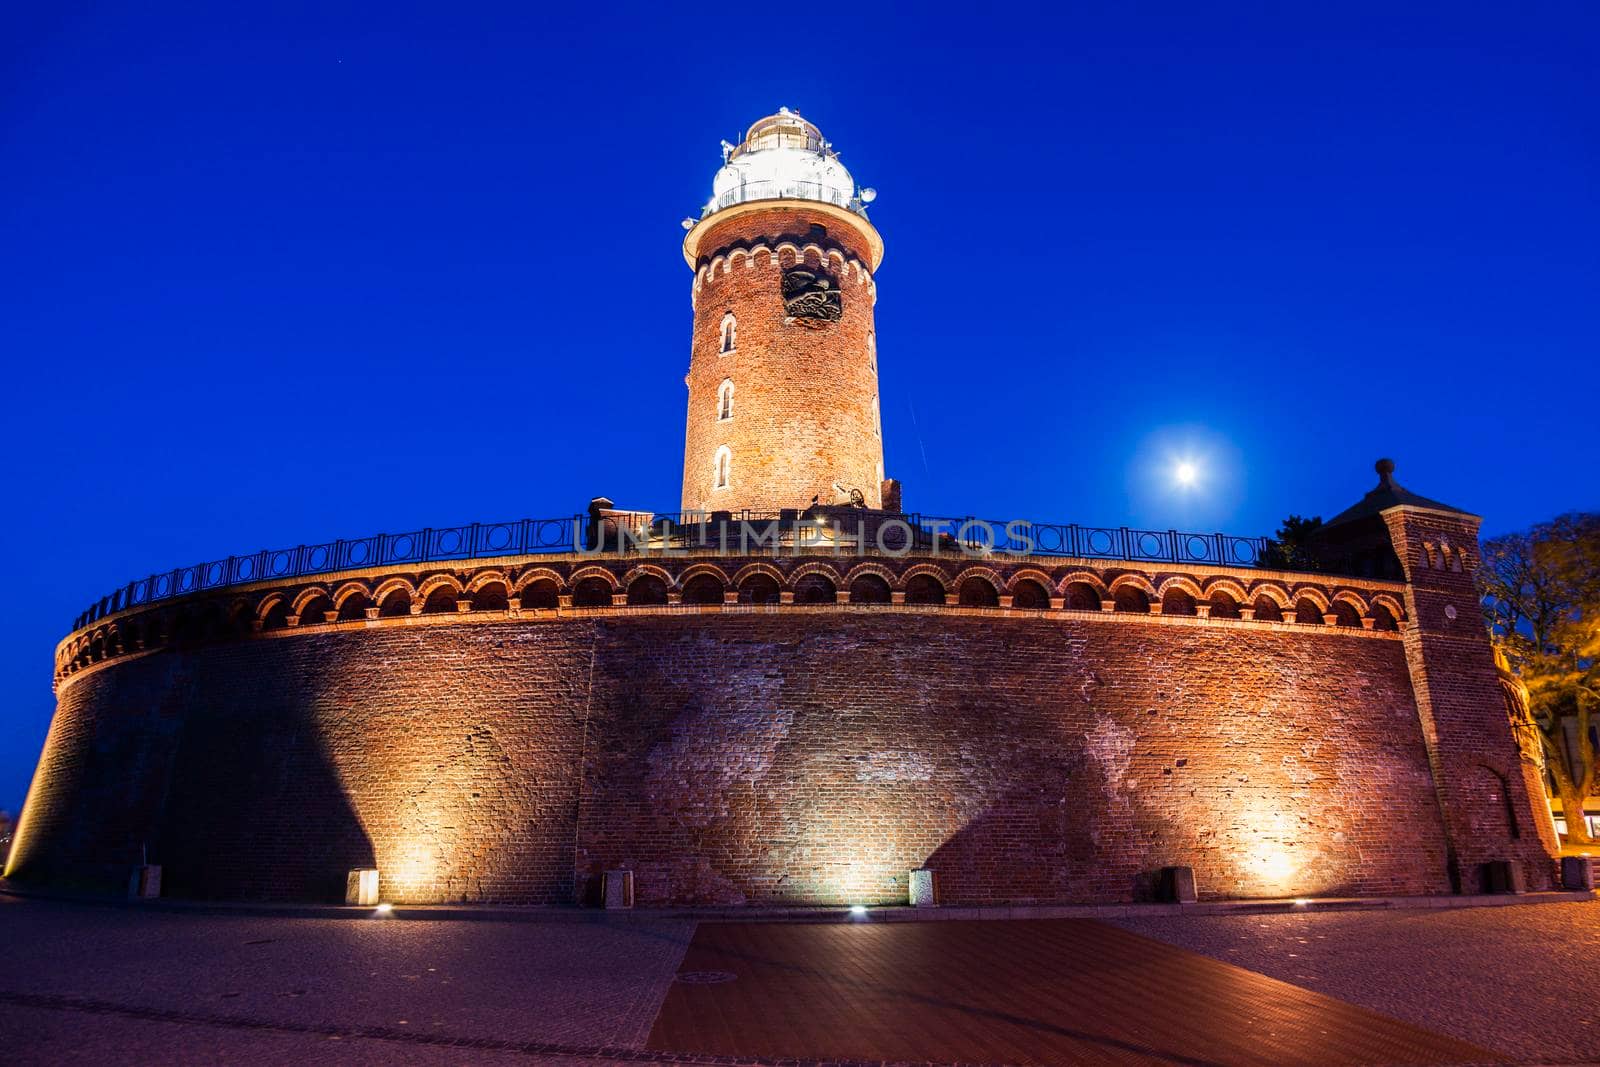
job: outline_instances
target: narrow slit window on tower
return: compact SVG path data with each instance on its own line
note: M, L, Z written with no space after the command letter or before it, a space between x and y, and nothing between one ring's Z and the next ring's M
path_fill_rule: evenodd
M716 452L714 464L715 472L714 487L718 489L728 488L729 483L731 460L731 450L726 446L721 446Z
M726 354L735 351L737 342L737 326L736 319L732 312L727 312L722 320L721 327L720 353Z
M725 379L719 388L717 404L718 420L731 420L733 413L733 405L734 385L731 379Z
M869 360L869 364L871 372L876 375L878 371L875 338L875 333L869 333L867 341Z

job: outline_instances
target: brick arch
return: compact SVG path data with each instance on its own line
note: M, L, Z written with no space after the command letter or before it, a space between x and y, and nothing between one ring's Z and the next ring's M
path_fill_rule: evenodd
M336 608L342 609L346 600L355 595L360 595L371 599L371 593L369 587L365 582L352 580L342 584L331 594L331 599Z
M892 591L898 588L896 575L890 568L874 562L862 562L851 568L843 577L841 587L847 589L859 577L869 574L874 575L884 580Z
M886 577L881 568L857 566L846 575L845 585L840 591L851 604L888 604L893 602L893 591L890 577Z
M523 583L517 587L514 594L522 610L534 611L556 609L559 605L560 591L562 587L559 577L545 573L541 572L525 575ZM546 589L543 597L547 603L541 604L535 602Z
M740 568L730 580L730 588L737 590L740 602L755 604L776 604L780 602L785 579L780 569L768 563L750 563Z
M1163 599L1170 590L1177 589L1186 593L1198 603L1203 599L1201 587L1195 580L1186 576L1169 576L1161 581L1156 591L1157 598Z
M727 573L719 567L707 564L700 564L687 569L678 576L680 595L684 604L714 605L724 603L729 587Z
M535 566L526 569L520 573L512 590L513 595L521 596L524 589L535 581L546 580L553 582L558 592L567 587L566 579L557 571L547 567Z
M459 596L465 592L461 582L451 574L433 574L424 580L417 588L416 593L417 598L425 601L438 589L443 586L448 587Z
M1242 619L1242 609L1249 607L1253 612L1254 602L1247 599L1243 586L1234 580L1226 578L1214 578L1205 584L1203 598L1197 602L1206 606L1208 617L1216 619Z
M298 616L302 616L306 607L319 598L327 598L333 603L333 599L326 588L321 586L311 586L298 593L292 603L292 613Z
M283 591L272 591L263 596L257 603L254 614L256 619L264 623L272 611L281 605L288 609L288 597Z
M670 572L664 568L654 564L640 563L632 567L623 574L619 582L624 587L632 585L634 581L644 577L653 577L660 580L669 589L674 587L674 579Z
M781 570L771 564L756 562L747 564L739 569L732 577L729 584L735 587L742 586L747 579L756 574L763 574L775 580L782 589L786 579Z
M1121 613L1142 614L1150 614L1155 605L1160 603L1152 583L1145 576L1135 573L1126 573L1118 576L1111 581L1108 587L1109 598L1114 602L1114 610Z
M950 590L951 578L948 572L943 568L937 565L929 563L918 563L906 569L900 576L899 582L892 587L903 592L909 580L922 574L931 577L937 581L947 594Z
M621 580L626 589L626 603L631 606L666 605L669 601L668 591L673 585L672 575L663 568L650 564L638 564L624 573Z
M1404 608L1400 601L1389 593L1378 593L1373 596L1371 601L1372 607L1385 607L1398 625L1404 618Z
M1203 600L1199 585L1192 579L1182 576L1170 576L1162 581L1158 588L1160 611L1163 615L1195 617L1199 615L1199 606Z
M417 595L417 588L410 580L402 576L392 576L383 580L372 590L371 595L374 601L381 601L397 589L405 590L414 600Z
M1230 578L1224 577L1214 577L1204 585L1204 599L1209 600L1218 593L1228 594L1237 604L1248 605L1252 601L1242 584Z
M495 582L503 583L509 594L512 584L505 573L497 569L487 569L474 574L466 585L465 590L468 594L473 594L481 590L485 585Z
M1319 589L1313 586L1303 585L1296 588L1293 592L1295 602L1305 599L1317 606L1320 612L1327 613L1330 607L1329 598Z
M816 578L827 583L833 590L833 597L824 603L837 603L843 589L837 568L826 563L814 562L800 566L789 576L789 589L792 593L794 601L800 604L807 603L805 586L807 578Z
M836 567L828 563L817 561L812 561L801 565L791 572L787 579L785 588L793 591L798 580L808 575L818 574L827 579L834 584L836 590L842 586L842 579Z
M1251 585L1248 596L1251 603L1262 596L1266 596L1281 610L1288 610L1293 603L1288 591L1282 584L1269 581L1259 581Z
M1107 592L1114 598L1119 591L1130 585L1140 590L1151 600L1159 599L1156 587L1143 575L1135 573L1124 573L1116 577L1105 587Z
M575 587L583 581L592 578L599 578L608 583L613 593L620 591L623 587L613 572L607 568L595 565L589 565L578 569L571 574L568 579L570 586Z
M779 267L785 266L784 255L786 250L791 256L789 261L791 265L803 261L803 255L799 247L795 243L788 241L781 241L774 244L773 255Z
M688 582L703 575L710 575L726 587L730 584L729 577L726 571L720 566L716 564L702 562L691 565L680 572L677 576L675 582L669 581L669 585L681 590Z
M960 568L955 575L952 583L957 589L970 578L980 578L986 581L995 591L997 595L1005 588L1006 584L1003 578L992 568L982 565L969 565Z
M401 577L392 577L380 583L374 590L371 596L372 602L382 617L386 602L396 593L404 593L408 598L408 615L411 609L420 605L415 587L408 579Z
M1044 588L1048 594L1053 594L1057 584L1043 571L1032 567L1024 567L1012 573L1007 580L1004 587L1004 591L1014 594L1017 585L1022 581L1029 580L1036 582Z
M1347 603L1353 607L1359 617L1365 617L1371 614L1369 602L1352 590L1340 590L1331 599L1330 606L1341 602Z
M1080 569L1069 572L1055 583L1055 588L1057 595L1065 596L1069 586L1076 583L1080 583L1090 586L1101 599L1107 599L1109 592L1105 582L1100 575L1094 572Z
M467 586L466 596L470 601L470 610L477 612L500 612L509 611L510 583L500 571L490 570L474 576Z
M1032 568L1025 568L1009 576L1007 593L1011 599L1011 607L1020 610L1046 611L1052 608L1052 585L1047 576L1041 577L1042 572Z

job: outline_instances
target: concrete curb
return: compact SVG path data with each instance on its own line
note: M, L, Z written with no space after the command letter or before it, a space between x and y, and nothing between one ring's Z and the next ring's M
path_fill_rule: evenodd
M1113 919L1386 910L1428 910L1582 902L1600 899L1600 891L1549 891L1524 894L1204 901L1192 904L1146 903L1079 905L949 906L926 908L903 906L868 906L862 915L843 907L731 907L606 910L594 908L479 905L395 905L388 910L343 905L235 903L173 899L129 900L118 897L44 892L0 881L0 894L18 898L163 913L321 919L370 919L380 916L390 920L625 923L670 920L765 922L904 922L1068 918Z

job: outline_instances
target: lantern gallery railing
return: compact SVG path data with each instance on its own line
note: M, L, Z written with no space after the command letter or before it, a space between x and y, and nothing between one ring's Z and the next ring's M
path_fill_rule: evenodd
M435 528L259 552L179 568L134 581L97 601L74 621L75 630L115 611L208 589L346 570L492 557L562 553L681 554L694 551L754 555L825 552L874 554L1043 555L1142 562L1255 567L1272 543L1268 538L1110 527L885 513L842 507L772 512L660 513L595 509L588 515Z
M826 203L849 210L865 217L866 209L861 193L825 183L795 180L768 179L748 181L715 194L702 210L702 218L729 207L748 202L784 199L805 200Z

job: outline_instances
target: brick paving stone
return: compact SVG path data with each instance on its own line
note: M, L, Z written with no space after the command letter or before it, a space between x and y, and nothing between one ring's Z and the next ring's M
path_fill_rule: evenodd
M1129 919L1118 922L1121 927L1501 1052L1515 1060L1529 1062L1600 1062L1600 1011L1595 998L1600 985L1600 901L1536 906Z

